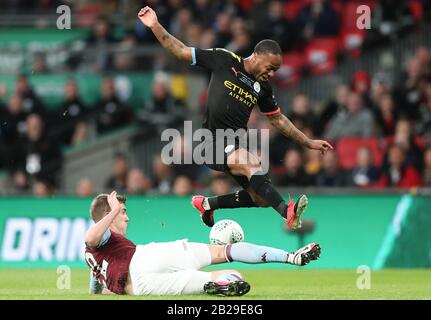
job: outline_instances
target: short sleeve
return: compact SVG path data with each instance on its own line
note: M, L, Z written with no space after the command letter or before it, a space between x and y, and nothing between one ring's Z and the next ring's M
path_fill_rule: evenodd
M191 48L192 50L192 61L191 66L199 66L207 69L212 71L216 70L225 64L230 63L233 59L237 59L240 61L241 58L233 53L225 49L216 48L206 49L195 48Z
M108 241L111 235L111 232L109 228L108 228L102 237L102 238L98 247L100 247L106 244Z
M274 96L272 90L270 86L267 87L270 87L266 89L266 93L263 97L259 99L258 103L261 113L268 116L276 114L280 112L280 109Z

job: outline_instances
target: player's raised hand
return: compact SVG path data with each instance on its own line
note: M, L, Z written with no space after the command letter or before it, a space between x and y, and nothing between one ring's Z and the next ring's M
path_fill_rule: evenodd
M331 149L332 150L334 149L331 144L330 145L327 141L321 140L311 140L309 147L311 149L320 150L322 154Z
M141 22L146 26L150 28L152 28L158 21L157 16L153 9L149 8L151 7L146 6L139 11L138 16Z
M115 211L117 214L120 210L120 206L121 207L120 203L117 198L117 193L116 191L112 191L110 195L108 195L107 200L108 204L109 204L111 211Z

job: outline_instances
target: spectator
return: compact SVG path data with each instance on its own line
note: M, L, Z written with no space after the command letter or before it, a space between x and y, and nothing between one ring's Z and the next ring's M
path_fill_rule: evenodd
M50 72L46 64L46 59L45 54L41 53L36 53L33 58L32 67L32 68L31 72L35 74L46 74Z
M87 40L87 44L91 51L92 55L86 58L91 61L91 69L95 72L99 72L106 71L112 68L112 57L111 48L112 44L116 42L116 40L113 36L112 27L109 21L106 17L100 16L95 20L92 30L91 34Z
M86 197L93 196L95 193L95 189L93 181L90 178L86 177L82 177L78 182L76 188L76 195L78 195L80 197Z
M192 181L189 177L185 176L177 176L174 181L173 190L175 195L180 196L185 196L190 195L193 191L193 186Z
M229 177L225 175L215 175L211 180L211 191L213 195L217 196L227 194L231 192L232 188L231 182Z
M424 186L431 187L431 148L429 148L425 150L424 157L424 172L423 176Z
M182 102L174 97L171 92L169 85L169 80L166 74L162 73L157 73L154 78L152 89L152 96L145 102L144 109L138 116L141 122L147 126L149 125L155 127L159 133L166 128L178 126L185 119L185 108Z
M335 98L331 99L327 102L319 116L318 124L315 130L316 135L321 136L326 129L328 124L338 112L346 109L347 102L349 95L350 91L350 87L346 84L341 84L337 86L335 94Z
M348 185L348 181L346 173L343 169L339 168L338 159L337 154L333 151L325 153L322 164L322 169L317 176L316 179L317 186L324 187L342 187Z
M292 111L289 118L299 130L303 131L307 127L312 128L316 127L317 119L311 107L310 100L308 96L304 94L296 94L293 99L292 106Z
M419 106L421 101L422 95L420 88L421 81L423 80L425 70L421 64L420 60L416 57L412 57L408 62L407 68L406 72L402 76L395 90L394 95L395 100L399 102L400 116L406 117L411 120L416 120L419 116Z
M306 173L310 176L315 177L320 172L321 168L321 164L322 160L321 155L319 152L315 152L315 150L307 149L305 149L305 153L304 158L305 159L304 163L304 169Z
M117 153L114 158L111 177L106 181L105 188L108 190L115 190L119 193L125 193L127 188L127 184L126 182L127 178L128 166L128 161L125 155L121 153Z
M372 151L367 147L360 147L357 152L357 162L356 166L352 169L351 176L352 182L354 186L363 187L371 186L378 181L379 175L379 170L375 167L374 162Z
M431 80L430 80L426 82L424 89L424 98L420 106L420 119L418 125L418 129L419 133L427 137L431 137Z
M297 186L309 186L315 183L314 182L313 178L305 172L304 168L304 164L303 157L300 151L296 149L291 149L286 152L284 160L285 174L277 178L277 184L281 186L286 186L290 187Z
M415 167L406 163L406 153L403 147L396 144L392 144L388 150L388 165L383 168L383 171L379 181L379 185L383 187L418 187L422 185L421 177Z
M379 109L378 108L378 104L380 103L380 99L387 94L391 94L389 84L389 80L388 80L386 75L381 73L378 73L374 75L371 85L370 92L370 107L371 105L373 110Z
M263 24L257 26L257 32L264 32L264 34L258 34L258 38L268 38L277 41L281 48L283 52L289 51L293 49L294 45L297 41L297 33L295 25L290 21L287 18L284 13L284 5L282 1L278 0L270 1L269 6L267 10L267 16Z
M251 37L248 31L246 30L242 30L244 31L240 31L233 33L233 35L232 40L226 45L226 49L236 53L238 55L244 57L249 56L253 50L253 46L251 41Z
M411 127L409 127L408 132L406 128L405 131L401 130L399 125L404 122L399 121L395 135L393 138L393 142L399 145L404 148L406 154L405 157L405 162L410 165L414 166L416 168L421 171L423 167L423 156L421 148L417 144L413 135Z
M402 0L379 0L378 5L374 8L373 13L373 18L372 25L378 27L378 31L381 36L386 37L392 37L399 33L407 28L412 26L414 22L410 11L406 2Z
M12 147L18 137L25 134L26 126L26 122L27 114L24 112L22 99L18 94L14 94L9 97L7 106L7 110L4 111L4 117L2 117L1 135L1 139L10 147Z
M368 72L367 72L363 70L359 70L354 73L354 74L352 78L352 91L357 93L360 95L365 106L370 108L372 106L372 102L369 93L371 85L371 81Z
M333 36L338 35L339 29L339 19L337 13L328 0L313 0L301 10L296 21L297 27L302 37L306 40L316 37Z
M101 98L95 107L96 116L97 120L97 133L104 133L110 130L114 129L119 128L128 124L131 123L133 116L132 111L127 107L121 103L115 92L114 80L110 77L106 77L102 80L101 87Z
M164 162L161 157L156 157L153 161L153 178L152 182L153 186L157 189L157 192L163 194L167 194L171 192L172 184L173 180L171 167Z
M187 36L187 31L190 26L192 23L192 19L193 15L190 9L186 7L182 7L176 12L175 13L174 18L171 22L169 29L172 34L173 35L178 39L182 41L186 42Z
M382 136L388 137L394 135L395 131L395 127L398 119L398 113L395 107L395 103L390 93L384 93L378 101L377 105L377 109L375 110L376 114L376 124Z
M81 100L79 97L79 91L78 86L75 80L68 80L64 89L65 99L61 106L58 108L57 119L57 125L55 128L59 131L59 135L61 142L67 145L78 144L89 138L86 136L82 136L77 140L78 133L85 127L89 126L87 118L91 111L87 107ZM88 127L86 131L88 134Z
M370 110L364 108L361 96L357 93L351 92L348 97L347 101L346 110L342 110L338 112L333 120L329 124L325 136L329 139L337 140L343 137L370 137L374 132L374 121L373 116Z
M22 108L24 112L27 116L32 113L37 113L42 116L46 116L46 111L41 101L30 86L28 79L25 75L19 75L16 82L15 89L15 93L21 97L22 101Z
M192 146L189 142L184 139L184 136L173 141L173 150L174 156L178 162L176 160L172 166L173 175L175 178L179 176L185 176L189 178L193 183L197 181L200 171L200 167L194 163L193 164L192 157L193 153Z
M217 12L217 3L213 1L209 0L195 0L194 5L192 9L193 13L193 20L198 22L201 25L207 28L211 26L214 22Z
M142 195L146 193L150 188L151 190L151 183L147 177L145 175L143 171L137 168L134 168L129 170L127 174L126 185L126 190L128 194L138 195Z
M62 154L58 143L54 140L47 137L44 128L44 123L40 115L36 114L30 114L26 121L26 131L24 136L20 138L17 145L16 160L17 165L14 170L23 172L26 176L31 178L31 180L42 180L51 185L54 186L58 183L58 178L62 165Z
M36 197L37 198L45 198L51 196L53 193L53 189L49 182L42 180L39 180L35 181L32 187L32 195Z
M216 46L217 35L216 34L213 30L209 29L207 29L203 31L200 37L199 43L199 47L205 49L212 48Z
M137 62L138 59L133 51L137 49L136 46L137 41L134 34L128 33L121 41L118 47L118 51L114 54L113 61L113 68L118 72L130 72L136 70L137 66L141 67Z
M225 48L228 43L230 42L232 37L231 33L232 15L226 12L221 12L217 15L215 25L215 29L217 36L217 38L216 47L223 48Z

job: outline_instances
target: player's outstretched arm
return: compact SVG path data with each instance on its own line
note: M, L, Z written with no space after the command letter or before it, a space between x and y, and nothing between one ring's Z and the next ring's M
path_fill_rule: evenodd
M298 129L295 126L286 116L281 113L276 113L278 114L268 116L269 122L270 120L271 125L278 129L282 134L296 142L310 149L320 150L324 154L328 150L334 148L327 141L321 140L313 140L309 138L302 132Z
M156 13L150 7L146 6L139 11L138 16L140 20L145 26L149 27L160 43L161 45L179 59L192 63L192 49L171 35L166 30L158 21Z
M113 191L109 196L108 194L107 200L111 210L108 214L99 221L92 226L90 228L87 232L85 239L85 242L88 247L97 247L100 243L103 236L115 218L120 212L121 207L120 203L117 198L117 192Z

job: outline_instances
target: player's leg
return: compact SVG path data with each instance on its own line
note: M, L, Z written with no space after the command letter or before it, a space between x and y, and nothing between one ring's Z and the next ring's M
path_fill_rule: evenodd
M320 246L316 243L311 243L293 252L289 252L284 250L271 247L252 244L244 242L239 242L228 245L208 245L211 255L211 263L216 264L235 261L249 264L272 263L286 263L301 266L308 264L311 261L319 259L321 250Z
M263 172L258 158L241 147L227 156L227 165L229 168L231 174L237 176L245 176L249 181L250 187L254 192L249 193L255 203L259 203L268 204L276 210L287 222L288 228L292 229L300 227L301 223L300 217L308 203L308 198L304 195L301 196L295 204L291 199L288 205L286 203L267 177Z

